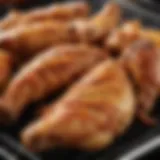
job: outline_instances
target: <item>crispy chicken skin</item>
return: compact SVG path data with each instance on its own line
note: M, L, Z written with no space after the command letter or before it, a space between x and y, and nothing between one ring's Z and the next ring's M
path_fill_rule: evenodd
M16 120L20 116L22 111L26 108L26 105L32 102L37 101L45 97L63 87L71 83L89 69L107 57L107 53L104 52L100 49L92 46L82 45L73 45L70 44L54 47L44 53L42 53L24 66L15 76L11 81L8 86L1 98L0 107L0 120L2 123L4 118L7 124L9 121ZM6 121L6 117L8 118Z
M127 48L126 49L121 59L130 76L132 77L133 82L135 85L137 90L138 108L138 112L139 116L144 122L148 123L152 123L154 122L149 116L150 111L152 110L156 99L158 96L158 92L160 84L160 73L159 75L160 67L160 53L158 49L154 43L147 40L140 40L136 42L135 42Z
M45 112L45 114L37 120L24 129L21 135L23 144L29 149L33 151L43 151L52 148L56 146L67 146L89 151L102 149L112 143L115 137L123 133L132 121L134 116L135 102L134 95L131 84L126 75L123 69L115 61L109 60L98 65L94 68L79 81L74 84L69 90L57 102L50 105L49 108L49 112Z
M5 87L8 82L12 72L12 65L13 63L11 55L6 51L1 49L0 50L0 91L2 91Z
M140 32L141 26L140 22L136 20L131 20L133 21L128 21L120 26L120 27L113 30L107 38L106 36L105 44L106 48L108 48L110 50L115 52L115 50L117 54L120 54L124 49L135 41L138 40L140 36Z
M103 10L99 13L91 18L89 22L85 20L84 26L78 23L77 28L74 28L74 26L75 22L65 22L49 21L42 23L40 23L32 24L15 28L7 32L1 33L0 40L0 47L6 49L7 49L12 52L18 54L17 58L18 57L20 56L23 60L25 56L25 60L28 55L33 55L38 53L38 51L46 48L52 45L57 45L57 44L66 42L71 41L81 41L86 42L86 39L90 41L98 40L101 37L115 26L119 21L120 14L119 13L119 8L117 5L113 4L108 4L110 5L105 6ZM79 33L78 35L75 33ZM94 30L91 29L94 28Z
M32 23L45 21L52 20L60 20L64 21L72 20L76 18L83 18L89 15L89 11L90 11L88 4L84 2L67 2L67 3L60 4L62 3L56 4L55 3L47 6L45 7L38 8L24 12L20 11L12 11L7 15L0 21L0 29L6 30L10 29L19 25L30 24Z
M0 30L1 32L5 30L10 29L15 26L13 25L17 23L17 22L21 22L18 20L20 20L22 16L20 11L13 9L7 14L8 15L3 18L1 18L0 23Z
M15 56L22 58L22 59L32 55L36 54L41 50L51 46L51 45L55 45L57 44L66 42L70 36L68 33L68 25L64 22L60 22L48 21L44 23L40 23L32 24L28 26L21 26L21 27L10 30L11 31L1 33L0 40L0 48L3 48L12 52L13 53L17 55Z
M82 20L76 20L72 23L70 27L71 33L74 38L75 39L81 41L97 41L105 37L105 35L109 33L109 31L110 31L118 25L120 21L121 13L120 7L116 4L112 3L108 4L108 2L99 12L94 14L90 19Z

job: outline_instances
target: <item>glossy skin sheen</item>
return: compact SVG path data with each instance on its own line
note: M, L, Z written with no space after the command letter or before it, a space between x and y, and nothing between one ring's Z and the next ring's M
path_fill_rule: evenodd
M89 9L90 11L88 4L84 2L70 2L72 3L54 4L56 3L46 6L47 7L35 8L33 8L35 9L24 12L18 11L12 11L0 21L0 29L7 30L15 27L19 25L23 25L28 24L39 22L54 20L60 20L64 21L72 20L76 18L83 18L89 15Z
M102 50L92 46L80 45L63 45L54 48L54 47L47 51L34 58L31 62L27 63L14 77L10 82L5 92L1 98L0 109L1 116L0 120L3 121L3 117L6 122L4 123L8 123L9 121L16 120L20 116L22 111L28 106L26 105L32 102L40 100L61 88L72 83L74 80L86 72L90 68L107 57L107 53L104 53Z
M52 148L56 146L66 146L90 151L95 150L99 150L111 144L116 137L123 133L133 120L135 107L134 104L135 101L132 86L129 81L124 71L119 64L111 60L109 60L101 63L94 68L80 80L75 84L65 93L63 97L58 100L57 102L50 105L48 111L44 115L24 129L22 133L22 141L25 146L29 149L33 151L43 151Z
M138 109L139 116L144 122L149 123L153 123L153 122L149 117L149 113L153 108L155 101L158 96L160 83L160 73L159 75L160 69L160 54L159 50L153 42L146 40L140 40L136 42L135 42L127 48L126 49L121 59L123 61L124 65L132 79L136 87L138 103Z

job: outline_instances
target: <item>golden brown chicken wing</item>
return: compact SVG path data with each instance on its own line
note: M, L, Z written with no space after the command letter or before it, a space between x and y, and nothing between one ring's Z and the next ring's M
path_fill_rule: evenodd
M158 95L158 92L160 84L160 73L159 75L160 69L160 53L158 49L155 44L147 40L141 40L134 43L128 48L125 51L123 56L121 57L124 65L132 79L136 87L136 93L138 100L138 111L140 118L148 123L153 123L153 122L149 117L149 113L152 109L154 105L156 99Z
M70 36L68 30L68 26L67 24L62 22L58 22L48 21L49 22L32 24L31 25L19 27L6 32L1 33L0 38L0 48L2 48L10 51L16 55L15 57L17 57L23 59L31 56L32 55L36 54L41 50L57 44L66 42Z
M92 46L82 45L71 45L67 44L69 45L64 45L51 48L50 50L45 53L42 53L27 64L18 72L9 84L5 92L1 98L0 107L0 121L3 121L4 118L7 123L12 120L16 120L24 109L26 105L30 103L41 99L48 96L48 95L69 84L89 69L108 56L102 50Z
M140 37L140 31L142 26L141 25L139 21L135 20L133 21L127 21L126 23L122 24L122 26L121 27L116 29L112 31L108 37L106 37L105 44L106 48L114 52L114 53L116 52L117 54L121 54L123 50L135 41L139 39Z
M119 8L117 5L113 4L108 4L110 5L105 6L103 10L99 13L91 18L89 22L87 20L83 21L85 26L81 25L78 25L77 28L74 28L74 23L76 22L69 22L71 23L66 22L48 21L44 23L38 23L19 27L11 30L7 32L1 33L0 40L0 47L3 48L7 49L19 55L15 57L21 57L26 59L27 56L37 54L39 50L41 50L50 46L69 41L84 41L82 42L98 40L99 38L103 36L116 25L119 21L120 14L119 13ZM81 28L85 27L84 30ZM91 29L94 28L93 30Z
M12 64L13 64L11 55L6 51L1 49L0 50L0 91L2 91L5 87L8 82L12 72L13 67Z
M43 151L52 148L56 146L67 146L87 150L98 150L103 148L107 146L112 143L115 137L123 133L133 120L134 112L135 108L134 103L135 102L133 90L129 80L123 69L115 62L111 60L101 63L93 69L87 74L78 82L71 87L67 93L65 93L63 97L55 103L50 105L49 112L44 114L41 118L34 122L26 128L24 130L21 135L23 144L28 148L33 151Z
M61 21L68 20L72 20L76 18L81 18L85 17L89 15L89 7L87 3L82 1L80 2L69 2L61 4L52 4L45 7L35 8L33 10L25 11L27 12L17 11L12 11L5 17L0 21L0 29L1 29L5 30L10 29L19 25L35 23L35 22L55 20L63 20Z
M82 20L77 20L72 23L74 24L71 24L70 29L71 34L75 40L84 41L97 41L104 38L109 32L119 24L121 16L121 12L120 7L116 4L112 3L108 4L108 2L99 12L94 14L90 19Z
M143 39L149 40L156 44L159 48L160 46L160 31L158 30L147 28L144 27L140 22L141 21L135 20L130 20L132 21L128 21L121 25L121 27L116 29L112 31L108 37L106 37L105 44L106 48L110 50L119 54L123 53L124 49L128 47L129 45L138 40Z

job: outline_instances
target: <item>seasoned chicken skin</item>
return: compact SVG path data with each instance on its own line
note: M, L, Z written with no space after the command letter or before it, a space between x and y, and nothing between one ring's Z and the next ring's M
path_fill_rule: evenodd
M111 60L103 62L95 67L88 73L79 81L70 88L63 96L57 102L50 105L48 111L44 115L24 129L21 135L23 144L29 149L33 151L43 151L52 148L56 146L67 146L76 148L84 150L98 150L103 148L111 144L116 137L124 132L131 123L134 117L135 103L134 95L132 87L124 71L119 64Z
M57 44L66 42L70 36L68 33L68 26L66 23L60 22L48 21L44 23L40 23L32 24L28 26L21 26L21 27L10 30L11 31L1 33L0 40L0 48L3 48L12 52L18 57L25 58L32 55L36 54L41 50L51 46L51 45L55 45Z
M76 20L72 23L70 27L71 33L75 40L83 41L88 42L93 41L97 41L103 39L109 32L110 31L118 25L120 21L121 13L120 7L116 4L112 3L108 4L108 2L99 12L94 14L93 16L88 19L84 20Z
M19 25L31 24L32 23L54 20L60 20L64 21L65 20L72 20L76 18L83 18L89 15L89 9L90 11L88 4L84 2L68 2L63 4L59 3L55 4L55 3L44 7L36 8L33 9L25 12L19 11L12 11L7 15L0 21L0 29L7 30L15 27Z
M11 81L8 86L5 92L1 98L0 105L0 121L4 121L7 123L12 120L16 120L20 116L26 105L32 102L37 101L45 97L63 87L71 83L89 69L107 57L107 54L100 49L92 46L82 45L73 45L70 44L54 47L47 51L34 58L31 62L27 63L15 76Z
M1 18L0 23L0 32L4 31L8 29L10 29L14 27L14 23L15 24L20 20L21 16L21 12L17 10L13 9L10 11L9 12L4 18Z
M36 54L41 50L46 48L52 45L55 45L72 41L80 41L84 42L97 41L100 39L119 22L120 14L119 15L120 10L118 6L114 4L110 4L106 6L105 5L104 9L89 19L88 23L88 19L84 20L74 21L70 22L48 21L43 23L39 23L22 26L3 33L1 33L0 40L0 47L8 50L18 55L15 56L21 59L26 59L27 56ZM74 24L76 23L77 25Z
M138 112L141 119L147 123L153 123L153 121L149 118L149 114L153 107L156 99L158 96L158 92L160 84L160 73L159 75L160 69L160 54L159 50L153 42L146 40L140 40L136 42L135 42L127 48L126 49L121 59L125 67L129 74L132 78L133 82L135 85L137 93L138 105Z
M4 50L0 49L0 90L4 89L6 84L7 84L11 75L12 71L13 63L12 58L9 52L8 52Z

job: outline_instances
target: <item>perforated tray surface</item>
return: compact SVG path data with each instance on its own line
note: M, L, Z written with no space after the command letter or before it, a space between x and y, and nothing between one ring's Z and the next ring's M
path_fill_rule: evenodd
M62 149L54 149L50 151L36 155L26 151L24 147L20 143L18 137L19 137L19 133L26 123L27 124L33 112L33 107L31 107L22 117L18 124L14 126L9 127L0 129L0 160L40 160L49 160L53 159L60 160L64 160L68 159L73 160L133 160L138 158L133 155L141 155L146 152L146 149L141 150L141 146L148 146L153 139L159 135L159 126L153 127L155 128L150 128L142 124L137 120L133 124L125 135L117 139L114 144L107 148L106 148L99 152L90 153L86 152L82 152L74 150ZM116 0L121 6L124 11L124 18L140 18L144 23L146 25L154 27L160 27L160 22L158 25L159 14L152 11L147 8L142 8L141 9L142 5L135 4L126 0ZM28 3L22 6L10 6L8 7L0 6L0 15L4 15L11 7L15 7L24 9L29 8L34 6L43 5L54 1L52 0L37 0L33 2L30 0L28 0ZM101 8L106 0L87 0L92 6L95 11ZM159 103L157 100L156 107L156 116L160 118L160 110L158 107ZM159 146L160 142L159 137L156 140L157 143L151 146L147 151L151 150L151 148L156 148L154 147ZM132 155L130 151L134 152ZM135 151L136 148L139 151ZM131 155L133 156L128 156L128 154Z

